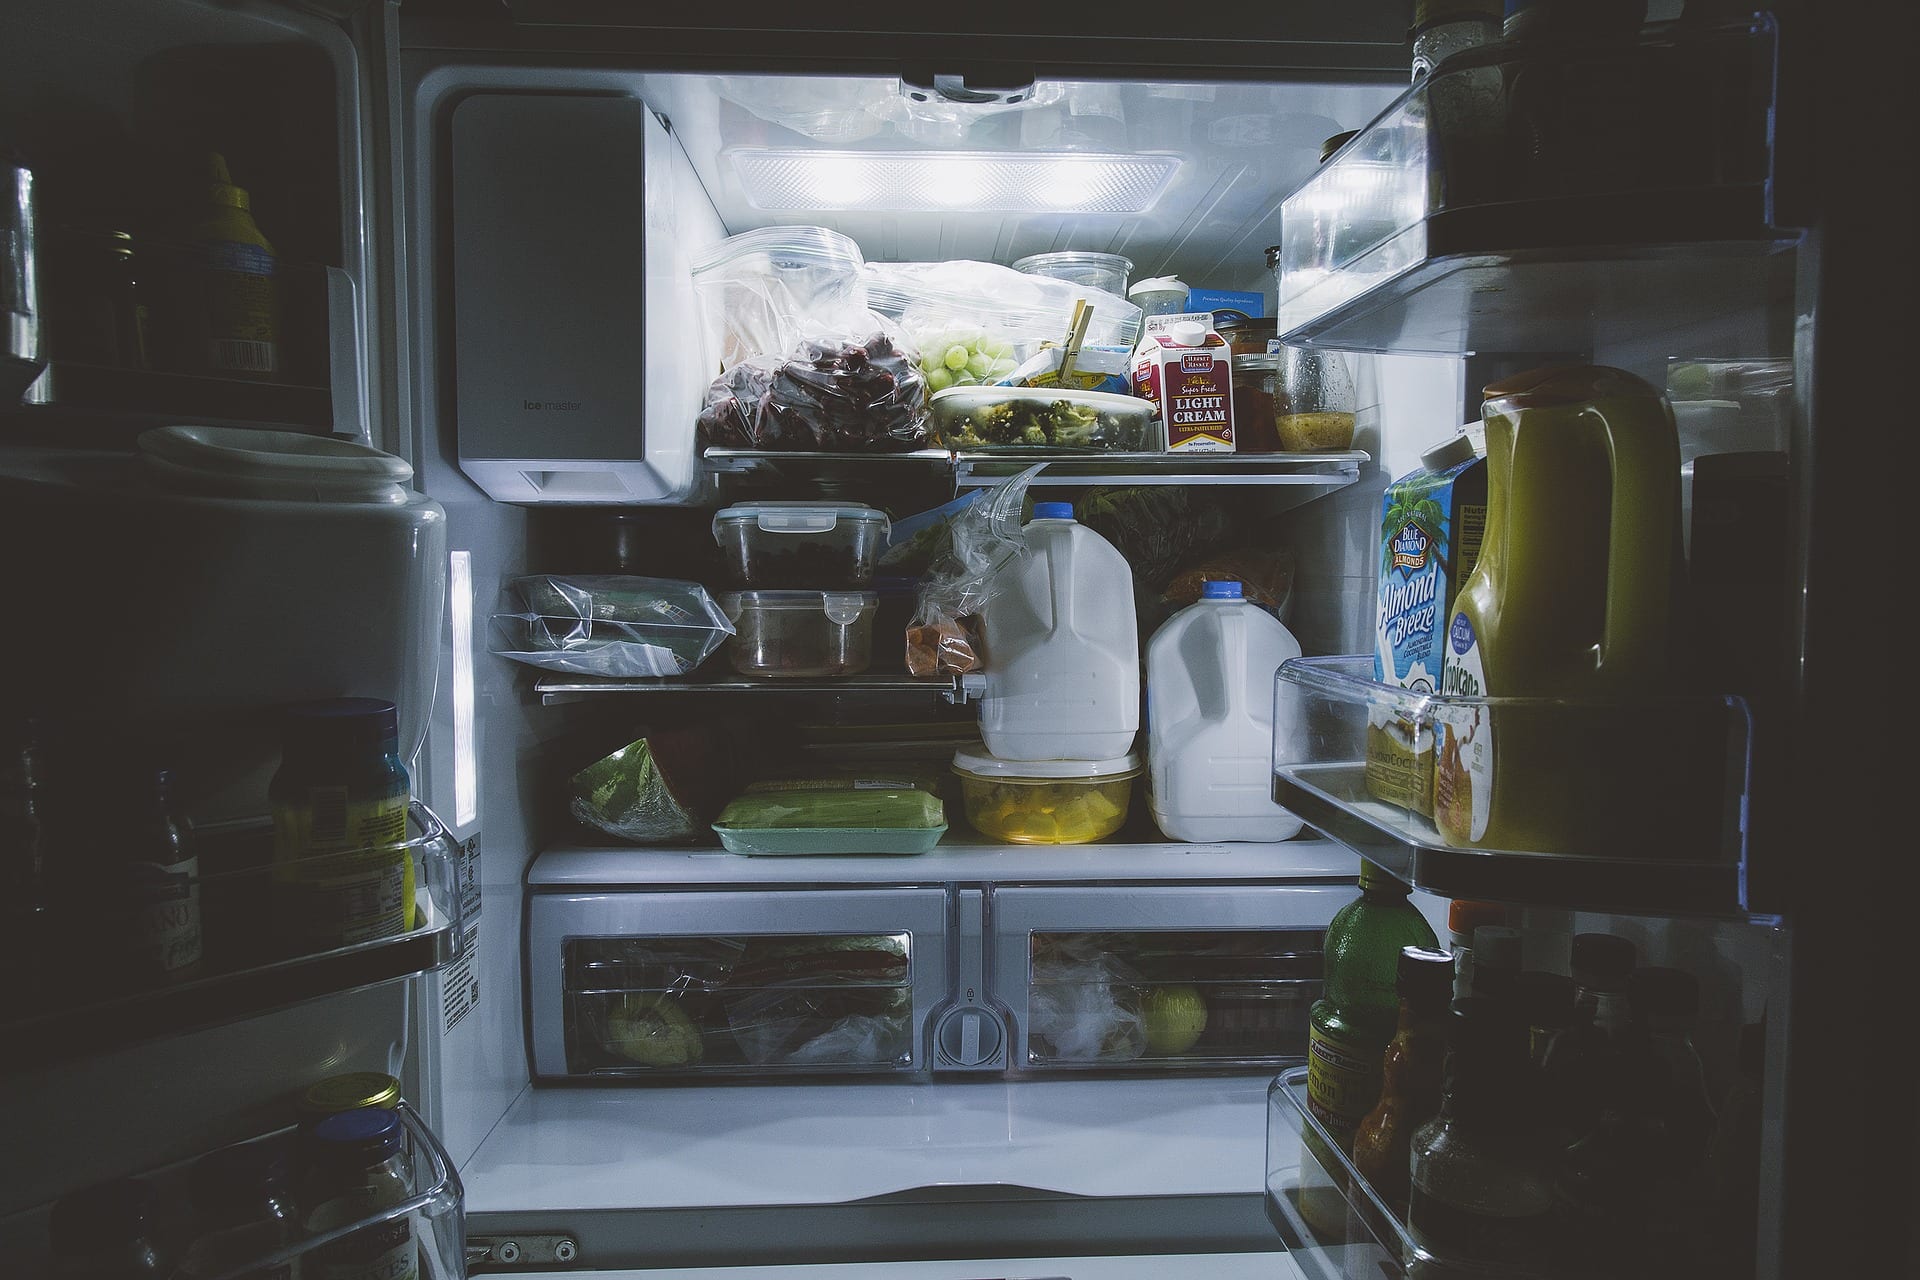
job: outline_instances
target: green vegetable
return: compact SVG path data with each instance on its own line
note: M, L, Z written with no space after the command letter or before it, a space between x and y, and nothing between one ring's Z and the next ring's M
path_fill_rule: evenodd
M716 824L738 830L842 828L855 829L929 829L945 825L944 805L936 796L914 788L884 790L848 788L747 793L727 805Z

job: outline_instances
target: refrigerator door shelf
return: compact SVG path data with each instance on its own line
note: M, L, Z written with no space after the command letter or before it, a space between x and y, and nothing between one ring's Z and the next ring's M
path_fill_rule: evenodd
M1744 700L1733 695L1619 699L1481 698L1427 694L1376 682L1369 655L1291 659L1276 674L1275 724L1292 728L1275 742L1272 798L1320 831L1415 887L1444 896L1621 912L1739 917L1744 914L1752 717ZM1466 778L1450 793L1480 803L1476 791L1541 800L1526 817L1542 835L1539 847L1514 849L1451 844L1401 781L1401 800L1383 798L1404 775L1392 773L1411 743L1411 767L1431 778L1453 766ZM1488 749L1486 769L1450 765L1446 749L1434 749L1449 734ZM1457 811L1449 816L1465 828L1470 817Z
M199 964L173 980L132 981L130 966L115 962L115 948L125 945L124 925L116 932L106 896L54 904L58 932L49 953L37 957L50 974L22 996L36 1003L8 1006L0 1020L0 1074L37 1069L62 1060L243 1019L318 997L435 970L461 955L465 904L459 886L461 849L426 804L410 804L408 840L379 850L332 853L288 863L273 860L270 828L262 822L199 836L197 869L180 891L192 908L200 938ZM414 920L404 931L304 951L289 925L284 890L310 866L314 883L366 877L365 858L395 859L402 854L413 863ZM73 920L91 920L92 926L62 927Z

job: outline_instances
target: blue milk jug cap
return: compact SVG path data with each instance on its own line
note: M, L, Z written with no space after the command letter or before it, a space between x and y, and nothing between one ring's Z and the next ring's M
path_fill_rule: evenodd
M1238 600L1243 598L1243 589L1241 581L1231 580L1207 580L1202 585L1202 598L1213 600Z
M1074 519L1073 503L1068 502L1035 502L1033 510L1033 520L1058 519L1070 520Z

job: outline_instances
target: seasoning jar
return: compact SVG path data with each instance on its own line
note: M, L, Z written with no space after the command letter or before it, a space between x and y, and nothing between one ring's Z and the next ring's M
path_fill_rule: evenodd
M1281 389L1276 394L1276 429L1282 451L1309 452L1351 449L1356 427L1356 394L1354 380L1344 353L1303 347L1283 346L1279 354Z
M1239 313L1217 311L1214 315L1214 328L1227 342L1236 374L1241 365L1242 357L1262 356L1267 353L1269 341L1277 336L1277 320L1273 317L1248 317Z
M1233 417L1236 430L1238 451L1244 453L1269 453L1282 451L1282 445L1275 425L1281 393L1280 355L1262 352L1258 354L1234 355L1232 362Z
M400 1083L394 1076L379 1072L351 1072L324 1078L315 1082L302 1091L295 1103L296 1109L306 1127L311 1127L328 1116L366 1108L392 1108L402 1100Z
M288 1154L282 1142L271 1140L241 1144L214 1152L196 1161L191 1174L191 1197L198 1232L180 1264L180 1280L229 1275L252 1260L269 1256L287 1247L295 1238L296 1226L291 1197ZM292 1280L294 1263L290 1259L242 1271L242 1280Z
M275 916L284 934L304 954L399 934L414 928L414 867L405 842L410 780L398 754L397 708L389 701L367 698L340 698L298 705L287 710L282 764L268 788L274 827Z
M45 277L42 283L47 355L65 362L131 369L147 369L147 307L141 275L144 262L137 258L133 234L125 230L96 227L64 227L47 235Z
M301 1274L372 1280L417 1280L420 1270L414 1215L382 1216L406 1204L415 1193L405 1125L397 1112L384 1108L365 1108L329 1116L307 1134L305 1171L297 1201L303 1207L302 1228L312 1237L372 1218L368 1225L312 1250L302 1260Z

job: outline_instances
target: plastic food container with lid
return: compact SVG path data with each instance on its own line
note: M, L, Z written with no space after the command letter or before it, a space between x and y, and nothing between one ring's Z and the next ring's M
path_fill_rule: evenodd
M867 506L826 503L777 501L737 504L716 513L712 529L735 582L749 588L799 588L815 590L865 586L872 581L876 559L890 532L890 520L883 512Z
M1169 276L1149 278L1132 284L1127 293L1128 300L1141 309L1143 316L1180 313L1185 311L1189 294L1189 288L1177 278Z
M1108 836L1125 824L1134 780L1141 770L1137 753L1102 761L1004 761L985 753L963 751L955 754L953 767L962 784L964 810L969 823L985 836L1014 843L1049 844L1090 843Z
M746 675L768 677L819 677L858 674L870 666L872 621L879 597L872 592L836 592L785 590L758 590L724 594L719 602L737 631L726 647L734 670Z
M1109 452L1159 452L1159 414L1154 402L1132 396L1067 388L977 386L948 388L932 396L929 429L930 440L942 447L962 451Z
M1012 265L1015 270L1030 274L1047 276L1102 290L1123 298L1127 296L1129 280L1134 264L1122 255L1080 251L1061 251L1030 255L1017 260Z

